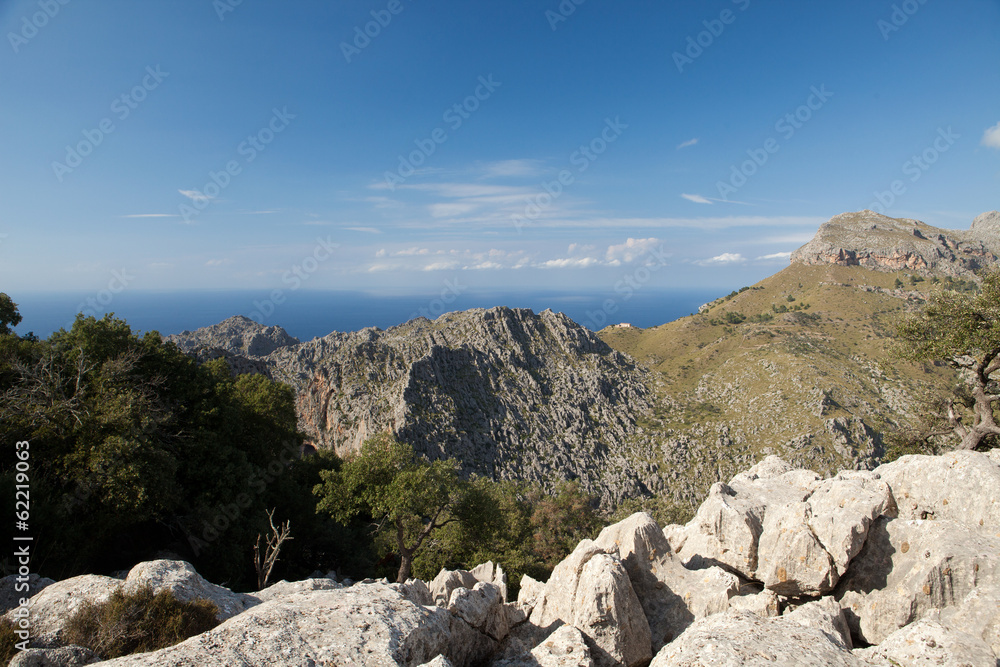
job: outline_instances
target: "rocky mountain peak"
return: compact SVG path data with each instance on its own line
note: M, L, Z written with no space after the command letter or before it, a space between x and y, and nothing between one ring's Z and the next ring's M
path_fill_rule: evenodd
M934 227L918 220L888 217L869 210L838 215L822 225L814 238L792 254L791 261L807 265L832 264L863 267L874 270L891 272L905 270L929 276L938 274L974 279L976 270L996 263L1000 254L1000 214L994 211L977 217L969 230L950 230Z
M972 224L970 231L983 236L991 235L995 237L1000 235L1000 211L995 211L986 212L976 217Z
M626 466L623 461L649 460L649 452L631 453L638 415L649 409L649 372L562 313L503 307L446 313L433 320L418 318L386 330L370 328L348 333L335 332L302 344L277 327L264 327L245 318L231 318L219 324L169 338L203 360L224 356L235 372L260 373L290 385L296 390L299 425L317 448L330 448L342 454L357 450L365 439L381 431L390 431L429 458L457 457L465 470L497 478L530 480L548 486L566 478L575 478L609 505L644 493L658 476L652 465Z
M282 327L272 326L268 327L242 315L237 315L217 324L194 331L185 331L175 335L168 336L167 340L176 344L184 351L192 352L202 348L217 348L224 351L251 357L260 357L265 356L280 348L298 344L299 340L291 336Z

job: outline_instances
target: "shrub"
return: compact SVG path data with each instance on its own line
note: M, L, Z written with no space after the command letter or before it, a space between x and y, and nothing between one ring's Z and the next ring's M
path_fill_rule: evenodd
M5 618L0 617L0 665L7 665L15 656L17 652L16 644L19 638L15 635L13 624Z
M61 638L67 643L87 647L106 660L135 653L148 652L174 645L190 637L214 628L218 623L215 617L218 611L216 605L209 601L200 599L190 602L181 602L169 591L165 590L155 593L151 587L147 586L125 593L120 587L104 603L85 603L70 619Z

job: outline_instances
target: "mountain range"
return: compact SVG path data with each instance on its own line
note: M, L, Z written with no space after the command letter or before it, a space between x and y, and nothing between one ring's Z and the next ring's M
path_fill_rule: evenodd
M838 215L822 225L815 238L792 255L790 266L769 278L704 305L697 314L649 329L607 328L595 334L561 314L500 307L444 314L432 321L422 317L386 330L371 328L301 342L279 329L236 316L214 326L167 337L202 360L224 357L234 372L261 373L295 388L300 426L314 447L349 453L377 431L388 430L429 458L457 458L465 472L538 483L550 489L563 480L577 480L609 509L629 500L656 497L661 519L687 520L714 481L723 480L771 454L827 475L845 468L871 469L880 464L893 435L918 429L932 402L950 393L960 379L946 366L897 362L888 347L893 323L903 311L921 304L931 289L974 289L978 271L996 265L1000 254L1000 212L983 213L966 231L943 230L915 220L896 219L867 211Z

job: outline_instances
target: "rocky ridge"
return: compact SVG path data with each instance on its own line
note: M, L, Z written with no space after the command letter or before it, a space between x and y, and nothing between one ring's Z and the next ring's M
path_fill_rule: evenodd
M203 596L217 602L226 621L212 630L165 649L100 663L119 666L218 665L318 665L322 664L547 667L676 667L700 665L842 665L852 667L914 667L927 664L980 667L998 667L1000 644L1000 449L984 453L957 451L941 456L907 456L867 472L846 471L827 479L771 456L715 488L691 522L662 528L642 512L605 529L595 540L583 540L543 584L525 576L516 602L506 602L503 570L490 562L465 573L444 571L429 585L416 579L403 584L370 581L345 587L327 579L281 582L255 594L237 594L205 582L183 561L155 561L135 566L125 581L87 575L45 586L29 600L33 627L46 629L11 665L83 665L100 659L81 647L59 647L58 633L69 612L63 600L100 600L113 587L148 583L157 589L168 587L185 600Z
M444 314L433 322L423 317L384 331L372 327L351 333L336 333L300 344L278 328L266 328L240 316L214 326L167 338L203 360L224 357L235 372L261 373L292 386L296 390L299 424L316 447L333 449L340 455L357 450L366 438L386 429L432 459L456 457L466 470L499 479L522 479L549 486L562 479L577 479L607 505L647 491L659 473L645 462L649 452L634 451L631 439L638 416L648 409L648 372L561 313L499 308Z
M823 225L813 240L795 253L790 266L754 285L741 288L702 307L698 314L644 330L606 328L599 333L602 339L652 371L652 411L640 419L635 448L652 451L664 479L651 487L657 498L642 505L664 520L688 519L713 482L722 482L766 455L774 454L794 465L829 475L841 469L869 470L879 465L886 453L927 433L939 405L963 380L944 366L900 361L890 346L894 325L901 313L920 307L935 289L972 290L978 277L971 273L972 266L996 267L1000 244L1000 213L982 214L965 233L939 230L914 220L896 220L868 212L838 215ZM841 250L856 254L869 250L880 257L919 252L928 269L890 269L907 264L843 260ZM947 251L934 249L936 234L949 239ZM934 436L934 446L950 448L947 436Z
M968 231L940 229L912 219L895 219L866 210L861 212L840 214L822 225L814 238L791 255L791 262L806 264L835 264L845 266L857 266L880 271L893 271L907 270L924 276L947 275L958 278L974 278L977 270L995 263L1000 255L1000 212L994 211L978 216Z

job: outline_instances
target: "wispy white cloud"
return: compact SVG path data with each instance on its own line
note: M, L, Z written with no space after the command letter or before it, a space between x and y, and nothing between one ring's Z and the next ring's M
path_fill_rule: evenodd
M347 227L346 230L364 233L375 234L382 234L383 232L379 229L372 227Z
M494 177L519 177L538 176L542 171L542 162L537 160L527 159L514 159L488 163L483 168L484 174L487 178Z
M173 214L130 214L121 216L123 218L135 219L144 218L175 218L180 216Z
M765 261L785 259L789 259L793 252L780 252L761 256L756 258L756 261Z
M206 195L196 190L178 190L179 193L193 201L199 202L212 200L213 198Z
M677 146L677 150L696 145L700 140L697 138L693 138L681 143Z
M705 197L697 194L681 194L681 197L695 203L704 204L712 204L712 201Z
M423 271L438 271L453 270L457 269L460 265L458 262L452 261L439 261L427 265L422 268Z
M464 268L471 270L496 270L505 269L504 265L497 262L491 261L486 261L470 266Z
M723 254L707 259L699 260L694 263L700 266L713 266L726 265L741 264L746 262L746 258L742 255L738 253L723 253Z
M606 249L605 258L608 263L616 266L622 263L630 263L649 253L649 251L662 245L662 241L656 238L636 239L632 238L628 238L625 243L616 245L611 245Z
M431 253L429 248L412 247L391 253L392 256L401 257L423 255L427 255Z
M217 267L229 265L233 263L233 260L228 258L221 259L214 259L208 260L205 264L206 267Z
M992 148L1000 149L1000 121L996 125L989 128L985 131L981 141L982 145Z
M579 258L562 258L549 260L536 264L536 268L546 269L581 268L586 268L598 265L602 262L596 258L590 257L583 257Z

